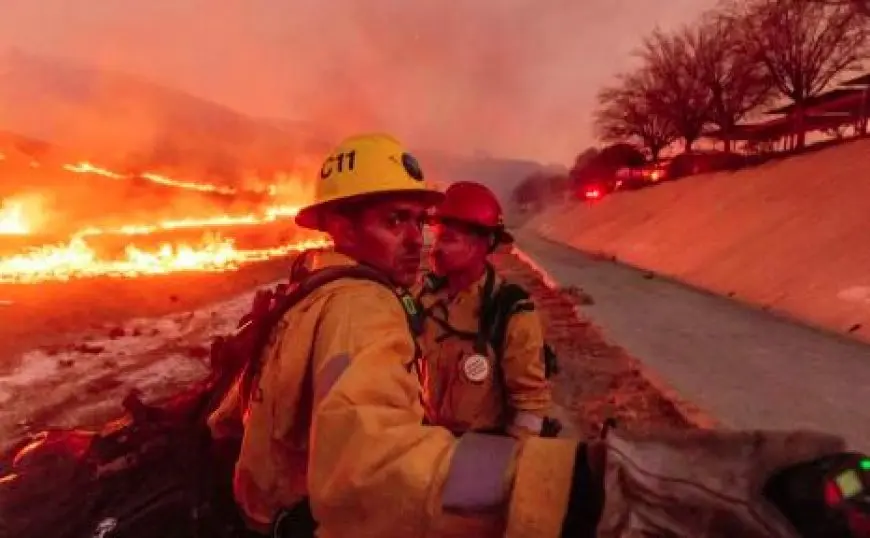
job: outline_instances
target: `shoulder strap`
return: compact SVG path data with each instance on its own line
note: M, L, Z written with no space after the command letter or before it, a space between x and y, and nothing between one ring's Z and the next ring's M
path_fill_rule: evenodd
M505 283L496 293L491 302L488 314L491 325L490 344L495 351L497 360L501 360L504 349L508 324L512 316L517 313L534 311L535 307L528 292L520 286L512 283ZM545 342L542 351L542 358L545 368L545 376L549 378L559 373L558 357L552 347Z
M434 293L441 290L446 285L447 281L446 277L437 275L436 273L430 271L424 274L422 278L422 284L421 294Z
M274 325L295 305L317 289L339 279L357 279L373 281L391 289L395 290L391 282L379 272L371 268L360 265L353 266L340 266L328 267L310 272L291 284L287 293L277 297L277 304L268 312L267 325Z
M482 323L486 323L485 327L489 327L489 340L499 360L502 356L509 320L515 313L534 310L534 304L530 300L529 294L519 285L506 282L501 285L491 297L488 307L484 309L481 319Z
M377 283L389 289L397 296L405 311L412 334L416 337L419 333L419 310L411 295L398 289L387 277L375 269L362 265L329 267L309 272L297 281L292 283L286 294L278 295L275 299L276 303L258 319L250 319L237 330L236 334L249 330L254 330L254 345L247 364L242 374L240 389L243 399L247 401L253 385L262 365L262 355L275 327L287 312L311 293L321 287L337 280L344 279L366 280Z

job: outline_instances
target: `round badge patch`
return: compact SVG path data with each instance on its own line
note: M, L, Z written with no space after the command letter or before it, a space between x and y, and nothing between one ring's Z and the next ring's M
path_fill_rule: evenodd
M468 380L474 383L482 383L489 376L490 368L488 360L485 356L478 354L468 356L464 359L461 365L462 372Z
M423 172L416 158L409 153L403 153L401 156L401 162L407 174L413 179L417 181L423 181L424 177Z

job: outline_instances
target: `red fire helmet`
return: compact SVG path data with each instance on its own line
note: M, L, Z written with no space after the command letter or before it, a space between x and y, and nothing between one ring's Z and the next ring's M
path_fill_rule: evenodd
M514 239L512 235L505 230L502 208L493 192L484 185L473 182L462 181L451 184L446 191L444 200L434 211L433 216L436 220L455 221L494 233L499 243L512 243Z

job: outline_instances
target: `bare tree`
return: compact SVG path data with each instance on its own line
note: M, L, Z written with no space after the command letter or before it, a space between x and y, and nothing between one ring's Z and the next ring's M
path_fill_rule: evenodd
M747 54L739 41L739 35L736 31L734 19L713 12L706 15L696 27L682 29L680 38L685 42L690 58L688 65L691 73L706 88L709 120L718 127L727 152L731 150L731 137L737 124L751 111L769 101L772 94L771 80L763 64L753 55Z
M652 160L658 160L661 151L673 142L677 136L671 125L654 111L652 99L655 90L648 72L641 72L620 76L618 84L604 89L598 94L599 107L596 113L595 124L601 138L606 142L634 141L640 143L649 153Z
M805 142L805 114L808 100L821 94L840 76L849 71L860 68L862 60L867 59L868 31L868 19L847 5L830 5L821 2L804 0L753 0L744 10L733 10L732 14L739 23L740 37L748 54L752 55L765 66L777 91L795 104L794 118L797 147L803 147Z
M650 94L650 103L654 114L671 126L676 133L683 139L686 151L690 151L695 141L699 139L709 119L710 105L709 92L697 75L691 40L687 40L688 30L676 33L668 34L656 29L644 42L639 54L645 64L645 69L655 90Z
M834 6L846 6L854 9L859 13L865 16L870 16L870 0L807 0L805 1Z

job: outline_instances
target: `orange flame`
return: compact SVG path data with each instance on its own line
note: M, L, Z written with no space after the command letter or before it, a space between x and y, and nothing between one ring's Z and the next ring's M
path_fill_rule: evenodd
M29 194L11 197L3 201L0 207L0 235L26 235L34 232L44 219L42 203L42 198L38 195Z
M24 214L24 207L22 203L18 202L5 202L0 210L0 235L22 235L27 234L31 231Z
M284 256L295 251L326 246L328 242L312 240L272 248L245 250L235 248L232 240L206 236L201 245L192 246L186 244L172 245L167 243L162 245L155 251L146 251L129 244L122 259L102 260L82 237L75 237L68 243L59 245L36 247L23 254L0 258L0 282L31 283L52 280L69 280L75 278L100 276L131 277L184 271L207 272L234 270L242 264Z
M274 205L265 208L261 214L231 215L219 215L208 218L189 218L110 227L88 227L78 231L65 243L32 247L22 253L0 258L0 282L28 283L105 275L128 277L184 271L224 271L236 269L243 264L287 255L294 251L328 245L325 240L309 240L269 248L249 249L237 249L233 240L214 235L205 235L199 245L163 243L155 250L144 250L130 243L125 246L122 256L111 259L103 258L88 242L89 237L104 235L144 235L173 230L239 226L255 226L294 216L299 207L290 205ZM6 200L0 208L0 235L26 235L34 232L42 223L43 217L39 198L31 196ZM144 173L137 177L159 184L183 189L232 195L238 193L235 189L208 184L177 180L154 173ZM76 173L97 175L117 180L125 180L134 178L83 161L62 166L65 170ZM273 196L278 192L274 185L269 185L265 191Z
M133 235L144 235L162 231L197 228L231 226L257 225L275 221L281 218L288 218L296 215L299 208L294 206L269 206L261 216L250 214L237 216L225 215L199 219L194 218L162 221L155 224L131 224L113 228L87 227L74 234L78 236L88 236L110 234Z
M215 193L227 195L232 195L239 194L237 190L231 187L220 186L206 183L178 180L162 175L149 172L145 172L136 177L149 181L153 183L177 188L202 192ZM62 168L73 173L98 175L116 180L131 179L133 176L121 174L95 165L86 161L82 161L74 164L64 164Z

